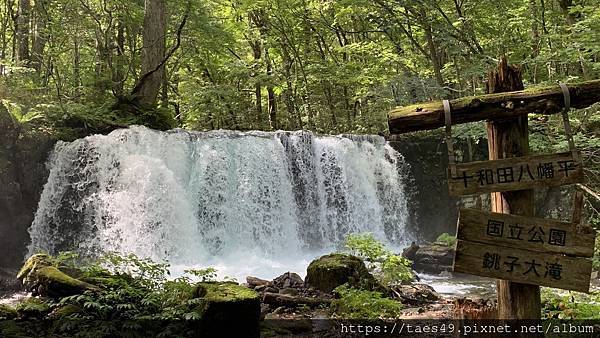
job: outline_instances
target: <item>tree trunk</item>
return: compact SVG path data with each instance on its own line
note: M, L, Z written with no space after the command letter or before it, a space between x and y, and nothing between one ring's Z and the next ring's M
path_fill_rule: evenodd
M435 78L437 83L439 87L444 87L445 85L441 72L441 64L436 44L433 37L433 33L432 28L426 14L426 12L422 6L420 8L419 16L422 22L423 27L429 53L429 57L432 64L433 69Z
M73 52L73 84L76 98L80 94L81 78L80 69L81 71L80 52L79 37L76 33L73 37L73 47L74 45Z
M489 159L493 160L514 157L526 156L529 150L528 137L528 119L526 115L505 120L489 122L487 126L488 139ZM505 280L497 280L498 304L498 314L500 319L539 319L541 313L540 286L517 283ZM534 198L533 189L507 192L497 192L491 194L491 206L493 212L530 216L534 215ZM497 71L490 71L487 87L488 93L522 90L523 86L522 78L520 69L514 66L509 66L503 57Z
M273 78L272 62L269 55L268 48L264 47L264 52L266 67L267 74L269 77L269 83L267 87L268 97L268 106L269 118L271 130L275 130L279 129L277 117L277 106L276 97L273 86L272 81L273 81L272 76Z
M531 24L531 33L532 37L531 50L531 56L533 60L538 57L540 50L540 35L538 25L538 11L537 0L529 0L529 9L532 17ZM533 68L531 71L531 77L532 83L537 83L537 62L533 62Z
M165 44L166 28L166 7L165 0L145 0L145 7L143 27L143 42L140 79L141 83L136 93L136 98L140 104L147 107L151 107L155 105L158 97L160 87L163 79L164 65L161 65L165 56L166 50Z
M116 48L116 58L113 58L113 73L112 75L113 91L116 97L121 97L124 92L125 68L125 63L126 63L124 54L125 48L125 19L124 15L120 16L119 17L117 25Z
M19 0L18 14L16 26L17 54L17 62L21 65L26 65L30 61L29 46L29 31L30 11L31 7L30 0Z
M48 13L48 0L36 0L34 8L36 19L36 23L35 27L34 38L32 46L32 53L31 57L32 65L38 74L40 74L44 56L44 50L48 37L47 31Z

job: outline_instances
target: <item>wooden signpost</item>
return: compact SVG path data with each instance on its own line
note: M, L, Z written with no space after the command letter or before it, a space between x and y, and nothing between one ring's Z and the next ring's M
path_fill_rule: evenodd
M579 154L574 155L570 152L556 154L516 157L491 161L485 161L455 164L456 174L452 174L449 169L449 193L456 196L487 192L523 190L538 187L547 187L578 183L583 181L583 169Z
M445 125L449 159L448 177L449 193L455 196L491 192L492 213L466 209L461 210L458 224L454 271L498 278L498 314L501 319L539 319L541 308L539 285L588 292L595 233L587 227L579 225L581 201L576 202L573 224L533 217L533 188L566 185L583 181L583 170L581 158L574 145L567 113L570 106L582 108L600 101L600 80L581 83L528 90L524 90L520 71L517 67L509 66L503 57L497 70L489 73L487 87L488 94L449 101L427 103L397 108L388 114L388 124L391 135L412 131L434 129ZM566 135L569 142L569 153L528 156L529 147L527 113L551 114L563 112ZM489 161L455 164L451 132L452 124L472 122L487 120Z
M489 245L458 240L456 248L454 271L518 282L526 284L540 285L584 292L588 292L592 265L591 260L583 258L560 255L550 255L545 253L506 247Z
M515 281L522 283L547 286L579 291L588 292L592 266L590 258L593 254L594 244L594 232L592 228L577 224L539 218L527 217L469 209L461 209L457 229L457 244L455 254L454 271Z

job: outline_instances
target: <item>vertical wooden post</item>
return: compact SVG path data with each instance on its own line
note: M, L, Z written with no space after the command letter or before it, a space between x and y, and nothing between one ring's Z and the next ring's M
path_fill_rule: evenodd
M529 150L528 135L528 120L527 115L500 121L488 122L487 127L488 139L489 159L493 160L513 157L526 156ZM500 319L539 319L541 315L541 309L540 290L539 286L530 285L512 282L505 280L497 280L498 314ZM533 190L522 190L518 191L491 193L491 208L493 212L514 214L528 216L534 216L534 197ZM503 57L496 71L490 71L488 78L487 93L494 93L523 90L522 74L519 68L507 65L507 60Z

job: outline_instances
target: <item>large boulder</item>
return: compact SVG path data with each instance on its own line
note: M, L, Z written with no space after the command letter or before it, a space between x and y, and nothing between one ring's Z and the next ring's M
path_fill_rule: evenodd
M195 296L200 300L198 305L194 310L199 316L199 330L205 337L259 337L260 305L260 299L258 293L246 287L230 282L203 282L196 285Z
M328 254L312 261L308 267L305 283L308 286L324 292L330 292L337 287L346 283L353 287L369 290L385 291L385 290L368 271L363 261L359 258L351 255L341 254Z
M433 244L431 245L424 245L420 246L414 255L413 262L413 268L415 271L429 273L438 274L445 271L452 271L454 252L454 248L445 245Z
M100 289L96 286L72 277L66 274L53 266L48 255L44 254L37 254L30 257L25 263L17 275L18 279L22 280L23 284L36 295L52 297L63 297L82 293L88 290L97 291Z
M426 284L420 283L413 283L411 284L397 285L392 288L392 292L395 297L396 298L400 299L403 304L413 305L416 306L420 306L424 304L431 303L438 301L441 299L440 295L436 293L434 289L430 286Z
M301 277L297 274L292 272L286 272L273 280L273 285L280 289L289 288L300 288L304 286L304 282Z

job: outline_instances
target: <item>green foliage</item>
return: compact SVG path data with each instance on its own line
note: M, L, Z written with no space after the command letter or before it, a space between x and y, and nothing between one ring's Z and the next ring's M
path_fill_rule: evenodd
M61 312L63 317L72 319L123 320L153 319L158 320L195 320L200 315L194 311L201 299L195 296L197 279L204 281L216 278L216 270L212 268L186 270L184 276L171 280L167 278L169 274L167 263L156 263L149 259L140 258L133 254L125 255L110 253L93 260L82 260L76 253L66 252L49 258L54 267L76 269L81 275L79 279L102 287L99 291L87 291L81 294L61 298L57 301L32 298L20 304L16 310L42 313L47 312L50 308L69 309Z
M449 233L443 233L439 235L435 241L436 244L439 244L450 247L454 247L454 246L456 242L456 237L448 234Z
M166 1L167 46L174 46L179 37L181 46L168 61L164 87L156 109L131 111L135 98L129 96L140 75L144 2L119 0L92 1L55 0L41 6L32 6L26 31L22 35L14 17L23 2L10 1L0 8L0 18L3 40L0 85L0 96L16 105L10 109L21 122L47 123L56 109L64 119L63 127L75 126L89 132L102 132L126 123L144 124L161 129L175 126L196 129L308 129L323 133L384 133L386 129L386 112L394 106L441 98L474 95L484 91L486 73L500 55L507 54L512 62L522 64L526 84L548 84L560 79L575 81L597 78L600 72L597 32L600 26L599 1L549 3L511 0L463 2L458 5L451 1L293 1L289 0L191 1L187 23L180 37L175 33L189 2ZM482 128L457 127L457 131L476 140L482 135ZM24 36L29 56L17 56Z
M333 301L331 307L334 314L340 318L349 319L377 319L398 318L403 307L401 303L395 300L383 297L381 293L372 291L368 291L351 288L346 285L341 285L334 290L341 297Z
M374 238L372 234L368 233L362 234L351 234L347 236L345 243L346 248L354 255L364 260L371 273L384 285L388 285L412 281L414 278L414 274L411 268L413 262L403 257L395 254Z
M600 292L596 291L589 294L569 291L567 292L561 290L549 288L542 288L542 318L574 319L600 319Z
M593 269L597 271L600 271L600 231L596 231L596 238L594 250L594 254L592 258Z
M217 270L211 267L203 269L188 269L184 270L184 273L188 274L197 278L203 282L210 281L214 281L216 277L216 274Z

